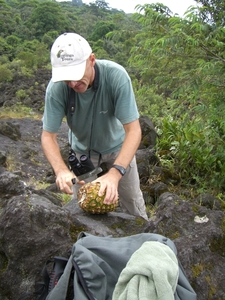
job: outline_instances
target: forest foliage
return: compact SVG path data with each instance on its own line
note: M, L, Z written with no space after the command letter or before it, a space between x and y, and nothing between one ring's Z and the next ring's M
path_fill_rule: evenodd
M137 5L135 14L126 14L122 11L110 7L106 1L97 0L87 5L80 0L64 2L37 0L26 1L8 0L0 0L0 84L13 81L15 74L20 73L30 77L37 68L50 69L50 59L49 54L51 46L57 36L64 32L76 32L85 37L90 43L97 58L110 59L123 65L131 76L140 114L149 116L155 125L159 136L157 147L157 152L164 166L179 174L181 178L181 185L188 186L198 191L212 193L224 200L225 182L225 119L224 114L225 102L225 20L224 16L225 6L225 0L196 0L196 6L189 7L184 16L180 17L161 3Z

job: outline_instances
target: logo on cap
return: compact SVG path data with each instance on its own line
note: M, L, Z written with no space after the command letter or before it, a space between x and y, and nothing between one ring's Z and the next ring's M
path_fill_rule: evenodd
M74 54L68 54L64 51L66 50L59 50L56 56L58 57L56 58L59 58L63 61L73 61L74 59Z

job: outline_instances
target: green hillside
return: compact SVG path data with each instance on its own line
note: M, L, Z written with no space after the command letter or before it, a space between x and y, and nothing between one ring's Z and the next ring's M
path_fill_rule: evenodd
M0 87L9 86L19 74L28 78L40 69L50 71L50 59L49 55L51 46L57 36L64 32L75 32L85 37L90 43L97 58L110 59L123 65L131 76L140 114L147 115L151 118L157 129L159 136L157 147L157 153L163 165L179 175L182 179L180 185L193 189L195 193L202 192L210 192L225 201L225 91L225 0L196 0L196 7L192 7L188 10L183 18L173 14L168 7L159 3L137 6L136 13L127 15L122 11L109 7L106 1L94 1L88 5L79 0L63 2L34 0L30 1L0 0ZM23 96L20 88L18 85L18 99L23 102ZM6 107L7 103L1 102L1 107Z

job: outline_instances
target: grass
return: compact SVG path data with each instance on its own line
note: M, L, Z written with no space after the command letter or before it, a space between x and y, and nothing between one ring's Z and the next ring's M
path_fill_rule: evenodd
M65 205L66 204L70 202L72 198L72 196L68 194L61 193L60 196L61 199L63 204Z
M42 115L35 112L30 108L24 105L20 102L17 102L17 103L11 106L3 106L0 111L0 119L6 119L15 118L15 119L30 118L40 120L42 117Z

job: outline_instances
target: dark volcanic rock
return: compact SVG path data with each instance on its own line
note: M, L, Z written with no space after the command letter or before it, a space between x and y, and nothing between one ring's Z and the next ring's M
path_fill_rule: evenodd
M27 291L33 291L35 283L41 280L40 276L43 265L46 261L54 256L69 256L73 244L82 230L96 235L120 237L145 232L151 232L161 234L173 240L177 248L179 258L190 282L197 294L197 300L223 300L225 293L225 279L224 275L225 263L225 218L222 203L210 195L205 194L194 199L184 200L178 195L169 192L168 184L179 182L179 177L162 168L153 148L145 142L137 153L137 159L142 186L146 198L151 198L151 205L155 209L148 222L123 213L119 209L115 212L104 215L89 215L81 210L74 199L64 206L54 182L54 175L50 166L45 158L40 145L41 125L41 120L22 119L24 120L3 120L19 128L20 139L13 139L0 133L0 274L0 300L18 300L19 295ZM59 133L59 143L66 159L67 147L67 125L64 123ZM47 188L38 188L34 183L39 182L46 183L47 181L52 184ZM146 138L146 141L154 141L154 136ZM150 132L146 129L146 135Z

